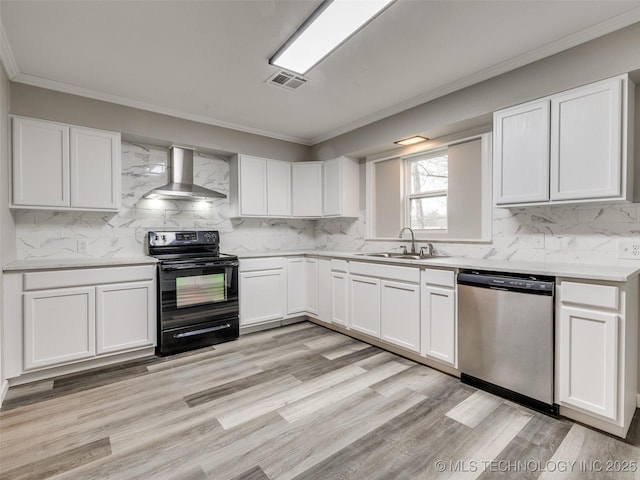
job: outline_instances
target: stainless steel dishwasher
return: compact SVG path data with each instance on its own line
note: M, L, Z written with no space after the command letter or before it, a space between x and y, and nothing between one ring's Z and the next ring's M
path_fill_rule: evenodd
M558 406L553 404L554 362L554 277L549 277L469 270L458 273L459 366L463 382L524 404L546 413L558 414Z

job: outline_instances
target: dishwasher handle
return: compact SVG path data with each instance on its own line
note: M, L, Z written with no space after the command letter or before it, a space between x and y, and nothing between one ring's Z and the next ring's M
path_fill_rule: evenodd
M554 296L555 283L552 279L542 280L527 278L512 277L507 275L493 274L458 273L457 278L458 285L465 285L473 287L493 289L498 290L550 296Z

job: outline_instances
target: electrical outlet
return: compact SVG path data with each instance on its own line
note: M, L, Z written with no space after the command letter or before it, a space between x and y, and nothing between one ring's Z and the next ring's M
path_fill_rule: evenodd
M84 254L88 253L88 240L86 239L78 239L77 242L77 252L80 253Z
M618 242L618 258L623 259L640 259L640 239L619 239Z

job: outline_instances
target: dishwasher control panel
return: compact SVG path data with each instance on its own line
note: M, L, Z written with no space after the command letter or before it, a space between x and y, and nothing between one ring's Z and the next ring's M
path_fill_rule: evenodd
M461 285L467 285L479 287L509 290L514 291L521 291L529 293L535 293L553 295L555 286L555 280L553 277L528 275L516 276L506 273L469 270L470 271L462 271L458 274L457 283Z

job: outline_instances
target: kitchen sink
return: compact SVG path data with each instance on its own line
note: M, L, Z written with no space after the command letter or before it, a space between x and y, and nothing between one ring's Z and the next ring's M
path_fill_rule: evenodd
M383 258L406 259L419 260L423 260L437 258L443 258L438 256L433 255L429 256L430 255L409 254L394 252L374 252L372 253L360 253L354 254L359 256L374 257Z

